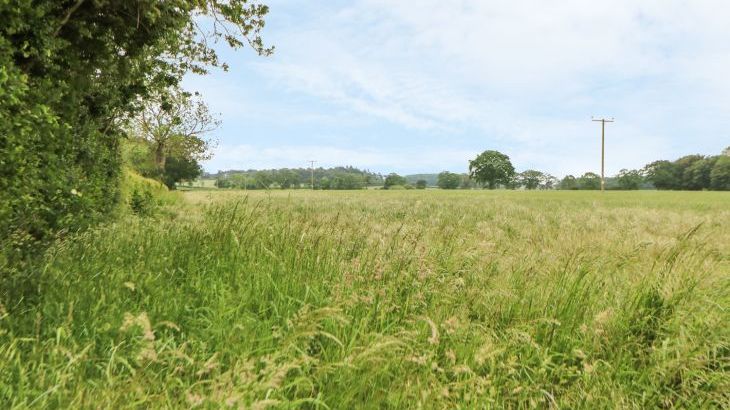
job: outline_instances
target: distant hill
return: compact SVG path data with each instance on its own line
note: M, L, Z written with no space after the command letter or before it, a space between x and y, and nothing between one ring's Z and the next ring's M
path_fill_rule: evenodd
M419 180L425 180L428 186L436 186L437 182L438 174L435 173L431 174L414 174L405 176L406 180L411 184L415 184Z

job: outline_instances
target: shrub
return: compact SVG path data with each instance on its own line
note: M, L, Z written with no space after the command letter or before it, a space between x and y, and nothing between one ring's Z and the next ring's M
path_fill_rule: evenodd
M153 195L150 191L140 191L136 189L132 192L129 204L131 211L135 214L141 216L147 216L152 215L156 206Z

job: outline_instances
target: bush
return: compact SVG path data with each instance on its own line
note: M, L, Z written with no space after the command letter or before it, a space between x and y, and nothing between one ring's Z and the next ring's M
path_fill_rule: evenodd
M158 213L164 208L169 208L180 203L180 197L176 192L168 190L165 185L158 181L150 178L143 177L130 169L126 168L123 173L120 189L121 198L119 212L121 214L131 213L139 216L150 216Z
M156 206L153 195L150 191L140 191L136 189L132 192L129 204L131 211L135 214L141 216L148 216L152 215Z

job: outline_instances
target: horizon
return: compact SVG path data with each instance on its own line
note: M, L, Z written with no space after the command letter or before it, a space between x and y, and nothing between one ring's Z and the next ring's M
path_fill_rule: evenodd
M396 172L388 171L382 172L366 168L362 168L350 165L340 165L336 164L329 166L320 166L314 167L314 171L321 170L331 170L339 168L352 168L356 170L373 174L384 176L394 173L406 177L420 175L437 175L443 172L451 172L459 174L469 174L468 169L465 171L454 171L450 170L430 171L416 172L400 174ZM295 166L292 167L258 168L236 169L222 169L211 171L204 169L203 175L214 175L223 173L240 172L248 172L267 171L289 169L303 169L308 170L312 168L305 166ZM709 154L695 153L683 155L677 158L664 158L663 160L673 161L685 156L700 155L706 157L722 155L721 151L720 153ZM561 175L548 174L556 178L561 179L570 175L578 177L590 172L595 173L595 171L589 170L583 172ZM606 173L606 179L612 179L616 177L619 171L613 174ZM520 168L514 164L516 173L529 170ZM636 168L625 168L629 170L633 169L641 171L648 163Z

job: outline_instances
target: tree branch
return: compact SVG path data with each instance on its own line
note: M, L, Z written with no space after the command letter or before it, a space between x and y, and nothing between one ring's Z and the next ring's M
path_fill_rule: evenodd
M55 31L54 33L54 37L58 35L60 31L68 22L72 14L82 5L85 0L77 0L76 2L68 11L58 27Z

